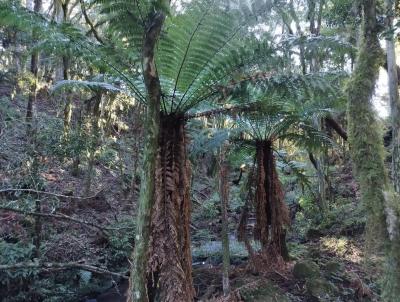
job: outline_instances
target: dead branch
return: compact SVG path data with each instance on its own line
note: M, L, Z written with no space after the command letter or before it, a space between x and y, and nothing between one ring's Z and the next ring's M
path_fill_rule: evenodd
M44 271L64 270L73 269L80 269L88 271L93 273L100 274L104 274L125 279L129 278L124 274L114 272L98 267L91 265L78 262L62 263L48 263L26 262L19 263L8 265L0 265L0 271L5 271L10 270L12 271L24 269L38 269Z
M83 0L80 0L81 10L84 17L85 21L89 27L90 28L90 32L92 32L97 41L101 44L104 44L104 42L102 38L101 38L92 22L89 17L86 10Z
M107 188L104 188L99 191L98 192L91 196L83 197L75 196L71 196L59 194L53 192L39 191L32 189L24 189L12 188L8 188L6 189L2 189L0 190L0 194L4 193L13 192L19 192L32 193L42 195L47 195L56 197L61 198L66 198L78 200L87 200L95 198Z
M348 135L345 129L343 129L341 125L335 120L331 117L327 116L329 117L325 117L325 120L328 126L333 129L336 133L346 141L347 141L348 137Z
M124 229L131 229L131 227L124 227L118 228L106 227L90 222L83 220L78 219L61 213L57 213L53 214L52 213L32 212L18 209L7 207L1 207L0 205L0 211L8 211L23 214L29 216L38 216L48 218L58 219L70 221L86 226L94 227L94 228L98 229L104 233L108 231L116 231Z

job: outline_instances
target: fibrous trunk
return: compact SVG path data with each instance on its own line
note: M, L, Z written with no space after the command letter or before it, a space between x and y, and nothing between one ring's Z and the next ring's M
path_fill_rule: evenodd
M190 244L190 165L186 155L186 141L183 116L170 115L161 117L161 125L159 143L159 149L157 157L155 203L153 209L151 228L148 269L148 287L149 301L178 302L192 301L194 296L191 266L192 262Z
M256 184L255 204L256 210L256 223L254 231L254 237L261 242L262 250L269 260L288 259L285 240L285 230L284 226L289 224L289 219L288 210L284 200L284 194L278 176L271 141L257 141L256 146L257 167Z

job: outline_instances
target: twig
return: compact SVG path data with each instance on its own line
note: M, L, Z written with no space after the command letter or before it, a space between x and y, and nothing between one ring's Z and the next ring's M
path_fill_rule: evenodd
M125 229L132 229L132 227L124 227L118 228L106 227L90 222L83 220L78 219L61 213L51 214L52 213L32 212L18 209L7 207L1 207L0 205L0 211L9 211L19 213L30 216L38 216L42 217L58 219L71 221L82 225L85 225L96 228L103 232L104 233L107 231L113 231Z
M5 189L1 189L0 191L0 195L1 193L16 192L20 192L31 193L47 195L53 196L61 198L68 198L78 200L87 200L92 199L96 197L106 189L105 187L93 195L87 197L71 196L59 194L53 192L39 191L32 189L23 189L13 188L9 188Z
M100 274L105 274L126 279L129 277L124 274L114 272L98 267L92 265L84 264L79 262L61 263L46 263L26 262L22 262L10 265L0 265L0 271L15 270L28 269L32 269L36 268L42 270L49 271L63 269L67 270L70 269L80 269L88 271L93 273Z
M285 281L289 280L287 277L280 273L276 270L274 270L272 271L281 277L285 280L287 280Z
M89 26L91 31L96 39L99 43L104 45L104 41L103 40L99 35L95 27L91 21L87 13L83 0L80 0L81 8L82 13L86 22Z

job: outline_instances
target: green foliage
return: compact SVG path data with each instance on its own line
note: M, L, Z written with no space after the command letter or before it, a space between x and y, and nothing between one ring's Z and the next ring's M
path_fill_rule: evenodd
M207 229L200 229L193 234L192 239L195 242L201 241L204 242L211 241L216 239L214 235Z
M190 135L191 139L190 145L188 147L189 154L193 159L198 157L208 152L212 153L216 153L222 145L229 137L230 130L226 129L223 129L212 127L212 125L203 125L200 121L196 120L191 120L186 127L188 135Z
M15 109L11 107L11 101L8 97L2 96L4 97L0 97L0 122L3 123L7 124L13 122L21 117L20 113L14 110Z
M132 219L124 219L119 222L112 225L112 227L116 227L121 228L121 231L115 232L109 237L109 241L110 249L109 251L110 255L110 264L114 269L118 267L122 266L122 268L126 265L128 260L131 255L133 247L134 241L134 237L135 221Z
M206 200L207 201L202 202L200 210L193 213L193 217L194 221L204 219L211 219L216 218L219 214L220 205L219 194L216 192L214 192L210 199Z
M1 239L0 242L0 264L5 265L9 265L14 264L28 260L32 255L34 247L32 244L28 244L20 242L15 244L7 242ZM0 272L0 283L4 286L10 286L14 283L18 283L33 277L39 272L34 269L25 269L13 271L4 271Z
M242 176L242 181L241 186L232 186L230 187L229 196L230 196L229 201L229 210L234 213L240 213L243 207L246 196L242 196L247 193L247 190L244 176Z
M295 242L288 242L287 245L289 251L290 257L294 259L294 260L301 259L305 258L308 252L308 247L302 244L299 244Z

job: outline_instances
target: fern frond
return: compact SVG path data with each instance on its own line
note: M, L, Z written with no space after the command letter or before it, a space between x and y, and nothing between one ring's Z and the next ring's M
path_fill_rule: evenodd
M51 89L51 93L54 94L62 91L69 90L88 90L96 92L100 91L105 92L117 93L121 92L121 89L109 83L103 82L88 81L68 80L64 80L57 82Z

